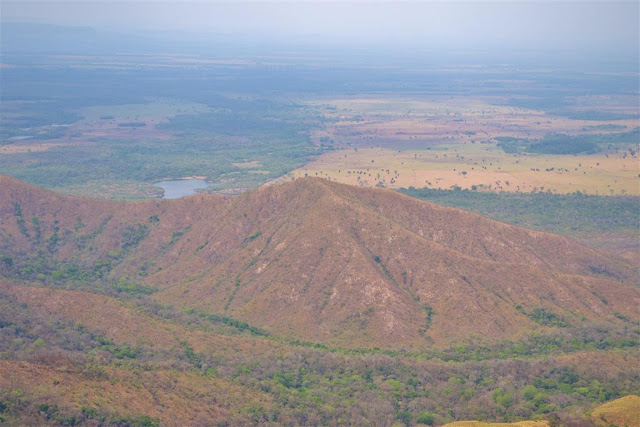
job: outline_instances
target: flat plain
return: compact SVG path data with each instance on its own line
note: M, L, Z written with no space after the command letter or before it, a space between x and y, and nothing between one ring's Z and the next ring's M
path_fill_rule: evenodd
M573 193L577 192L605 195L640 194L637 137L628 133L638 127L638 119L598 120L582 120L550 115L542 111L491 104L500 100L456 99L434 99L426 103L419 98L412 100L373 98L328 100L323 104L325 113L337 121L312 135L316 144L330 143L336 150L322 155L316 160L292 172L291 177L316 176L354 185L399 188L405 187L448 189L457 187L484 191ZM513 140L534 141L546 138L552 139L558 134L575 138L585 138L602 143L597 152L577 152L569 154L518 152L506 152L499 142ZM634 106L617 104L615 111L628 113ZM620 136L621 143L610 143L612 137ZM630 100L623 98L618 100L622 104Z

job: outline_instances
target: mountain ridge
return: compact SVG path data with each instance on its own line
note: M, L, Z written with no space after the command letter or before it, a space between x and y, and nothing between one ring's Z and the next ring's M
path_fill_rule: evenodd
M196 195L176 200L129 202L99 200L54 194L2 175L0 179L0 206L2 254L16 258L16 265L36 250L62 264L71 262L87 270L108 262L99 280L129 280L158 290L151 297L158 302L192 308L206 313L227 314L282 336L354 347L441 346L465 342L495 342L542 329L589 322L618 324L639 317L633 306L638 297L634 266L609 254L584 247L572 239L492 221L475 214L416 200L388 190L356 188L312 177L262 188L236 196Z

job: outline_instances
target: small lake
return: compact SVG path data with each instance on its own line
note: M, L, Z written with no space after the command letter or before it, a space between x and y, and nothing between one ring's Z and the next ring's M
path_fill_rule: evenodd
M184 180L161 181L153 184L164 189L164 199L173 199L195 194L197 189L204 189L212 185L204 180L192 179L188 179Z

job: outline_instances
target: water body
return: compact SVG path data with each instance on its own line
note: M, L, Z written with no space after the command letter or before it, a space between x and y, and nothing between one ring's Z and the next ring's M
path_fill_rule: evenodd
M164 189L164 199L173 199L195 194L197 189L204 189L211 185L204 180L192 179L188 179L184 180L161 181L153 184Z

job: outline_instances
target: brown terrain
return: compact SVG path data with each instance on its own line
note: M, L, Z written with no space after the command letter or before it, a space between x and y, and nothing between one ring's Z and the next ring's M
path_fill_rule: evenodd
M250 404L269 405L268 399L260 395L230 384L223 380L208 378L196 374L159 369L152 372L135 372L125 369L106 368L98 378L77 372L67 367L50 366L39 363L0 361L0 389L7 389L16 384L20 384L22 389L42 400L66 402L78 407L105 407L124 416L135 416L141 413L162 421L163 425L205 425L212 420L228 417L239 407ZM46 420L41 419L42 426Z
M491 143L497 136L537 139L551 133L564 133L573 135L589 133L596 134L604 132L597 126L614 124L630 130L637 126L637 119L607 120L592 120L572 119L545 113L539 110L507 106L508 100L502 97L462 97L438 96L397 97L371 94L353 98L323 99L308 101L309 105L316 107L327 117L334 119L333 123L313 133L313 139L316 145L331 140L339 148L366 147L383 147L393 149L422 149L426 147L446 143L466 144L474 141L480 144ZM584 97L572 107L575 112L597 109L610 113L637 114L636 97L622 96L604 96L600 97Z
M39 253L41 257L92 269L109 264L108 279L125 280L159 289L152 296L157 302L240 319L276 335L350 347L437 347L470 341L491 343L547 328L533 321L531 314L541 310L571 325L623 324L623 319L638 320L638 286L635 266L608 253L586 248L571 239L503 224L466 212L419 201L387 190L358 188L312 178L266 187L234 197L199 195L177 200L132 202L98 200L55 194L2 175L0 179L0 251L19 265ZM55 300L66 301L60 290L48 297L23 295L14 285L6 284L2 289L54 313L74 305L72 298L56 307ZM157 325L154 335L168 346L176 333L169 325ZM109 333L123 341L135 339L135 331L118 332L117 328ZM0 273L11 278L11 266L0 263ZM90 305L81 304L75 308L91 313ZM92 322L89 313L83 321ZM103 298L93 295L88 300Z

